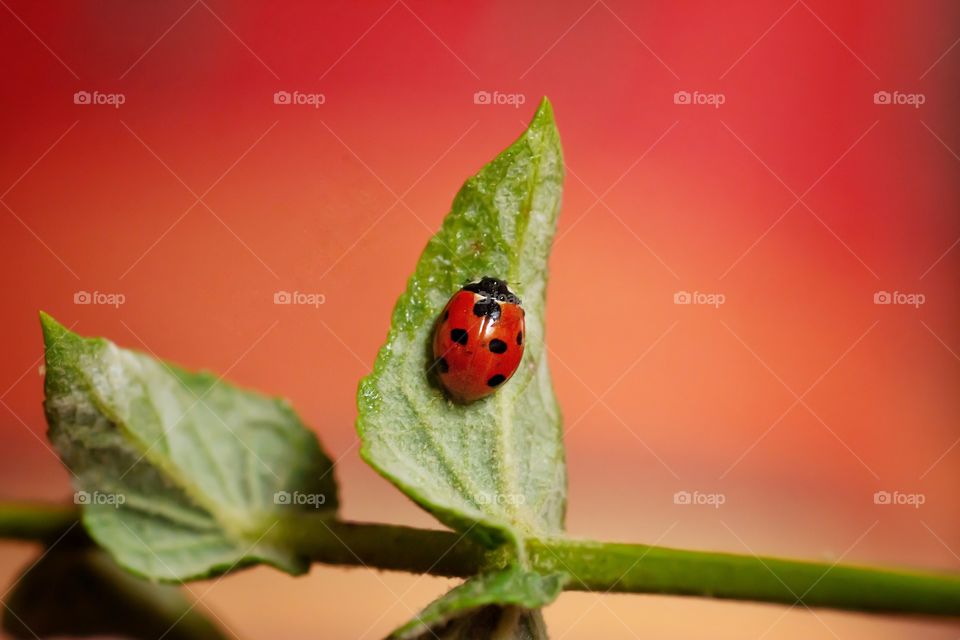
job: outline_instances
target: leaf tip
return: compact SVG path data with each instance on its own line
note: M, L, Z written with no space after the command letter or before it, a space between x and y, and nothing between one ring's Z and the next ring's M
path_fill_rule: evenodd
M544 119L552 121L554 120L554 113L552 104L547 96L543 96L535 114L535 120Z
M42 310L38 312L45 345L48 349L66 334L69 333L69 330L47 313Z
M555 149L558 156L562 157L562 150L553 108L549 99L545 95L541 101L527 130L526 136L532 136L539 141L539 145Z

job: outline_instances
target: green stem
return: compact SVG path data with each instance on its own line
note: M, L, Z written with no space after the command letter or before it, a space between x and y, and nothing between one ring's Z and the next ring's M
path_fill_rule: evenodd
M22 503L0 502L0 538L29 541L33 540L46 541L55 539L64 533L79 518L79 511L74 507L33 503Z
M273 542L293 547L316 562L327 564L355 566L455 577L469 577L488 564L486 550L462 535L448 531L427 530L395 525L329 521L320 517L307 516L280 523L269 536Z
M558 538L528 541L527 550L532 568L545 572L562 571L574 576L567 589L587 591L689 595L880 613L902 613L960 617L960 576L956 575L838 565L743 555L681 550L637 544L602 543ZM467 577L504 561L503 552L486 550L459 533L390 525L327 521L318 517L306 517L280 524L270 536L275 543L286 544L321 563L457 577ZM76 520L77 512L71 507L0 504L0 538L50 540Z
M635 544L599 543L566 539L531 542L531 555L534 565L543 570L566 571L576 576L568 588L577 590L654 593L703 596L880 613L905 613L950 616L960 616L960 576L956 575L839 565L743 555L683 550Z

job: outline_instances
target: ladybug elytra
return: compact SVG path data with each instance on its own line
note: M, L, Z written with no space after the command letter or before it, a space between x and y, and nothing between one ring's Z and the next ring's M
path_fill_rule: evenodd
M442 312L433 339L434 366L444 387L452 399L461 403L469 403L494 393L514 374L523 356L525 335L524 312L519 298L511 292L504 281L484 276L479 282L469 284L453 295Z

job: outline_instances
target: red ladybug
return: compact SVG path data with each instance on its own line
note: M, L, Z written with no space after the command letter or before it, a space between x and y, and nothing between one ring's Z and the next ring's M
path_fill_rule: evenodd
M436 329L433 342L434 366L445 389L454 400L461 403L469 403L494 393L514 374L523 356L525 335L524 312L519 298L511 292L504 281L484 276L479 282L466 285L450 299L443 311Z

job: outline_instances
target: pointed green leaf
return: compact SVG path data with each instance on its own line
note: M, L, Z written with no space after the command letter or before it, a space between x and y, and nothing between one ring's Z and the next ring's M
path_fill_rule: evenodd
M120 568L103 551L88 547L81 548L63 543L46 552L19 577L10 595L6 597L2 628L13 638L21 639L54 638L90 636L127 638L137 640L155 640L161 636L166 640L222 640L225 636L178 587L153 583L138 578Z
M47 315L42 315L46 351L45 408L49 427L48 436L75 477L76 501L83 505L83 521L90 535L124 567L150 578L168 580L199 578L261 561L293 573L305 572L309 562L269 535L276 526L302 512L335 514L337 495L330 462L317 441L285 402L242 390L206 373L191 373L138 352L125 350L104 339L88 339L72 333Z
M547 262L560 204L564 169L559 137L549 103L544 100L524 135L462 186L440 230L429 242L405 291L396 305L387 341L379 353L373 373L361 382L358 397L359 413L358 424L364 460L443 522L492 544L545 532L557 532L563 529L566 481L560 412L553 392L544 345L544 323ZM429 374L431 337L437 316L451 296L465 283L484 276L503 278L522 299L526 313L525 355L514 377L493 395L466 406L451 402Z
M481 575L465 582L429 605L415 618L392 634L391 640L407 640L436 637L443 639L492 637L508 639L547 638L538 609L552 602L561 592L568 579L566 574L559 573L544 575L514 567Z
M409 640L476 640L480 638L486 638L498 640L548 640L546 626L540 610L527 610L516 607L504 607L496 605L491 605L466 613L459 617L454 618L434 628L428 628L419 634L402 636Z

